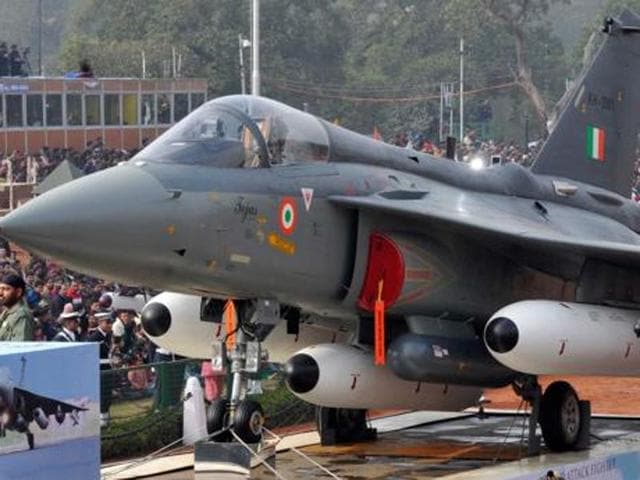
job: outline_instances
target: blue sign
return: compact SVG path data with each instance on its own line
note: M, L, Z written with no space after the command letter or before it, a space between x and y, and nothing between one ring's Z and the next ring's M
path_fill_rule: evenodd
M98 479L100 466L99 383L98 345L89 343L0 342L0 480L36 480Z

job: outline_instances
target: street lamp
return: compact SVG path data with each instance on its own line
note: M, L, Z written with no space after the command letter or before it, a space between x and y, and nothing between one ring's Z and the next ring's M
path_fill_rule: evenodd
M38 75L42 76L43 73L42 68L42 55L43 41L42 37L43 23L43 13L42 0L38 0Z
M251 47L251 42L248 38L243 38L242 34L238 34L239 48L239 60L240 68L241 88L241 92L244 96L246 93L246 81L244 63L244 49Z

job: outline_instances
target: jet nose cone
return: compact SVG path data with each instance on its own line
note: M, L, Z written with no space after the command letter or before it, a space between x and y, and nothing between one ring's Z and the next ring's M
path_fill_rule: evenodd
M148 223L153 215L149 206L160 203L167 198L167 192L153 176L134 166L121 165L73 181L52 190L28 202L2 219L0 223L0 234L38 254L56 259L77 270L104 272L103 265L111 259L115 260L138 250L142 252L149 234Z

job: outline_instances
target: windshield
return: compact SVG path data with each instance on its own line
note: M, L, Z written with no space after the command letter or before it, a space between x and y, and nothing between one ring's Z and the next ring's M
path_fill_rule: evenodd
M314 161L328 161L329 150L327 133L319 120L313 116L265 98L250 96L232 96L219 98L202 106L166 132L135 156L133 159L166 163L203 164L221 167L238 168L266 167L277 164L293 164Z

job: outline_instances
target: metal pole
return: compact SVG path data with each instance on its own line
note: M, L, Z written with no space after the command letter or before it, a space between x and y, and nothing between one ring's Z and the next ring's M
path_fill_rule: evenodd
M449 136L453 137L455 136L454 129L453 116L454 118L454 111L453 104L449 109Z
M142 79L146 79L146 57L145 52L143 49L141 52L142 70Z
M441 82L440 87L440 104L439 127L439 142L443 142L443 134L444 112L444 82Z
M464 138L464 40L461 36L460 41L460 109L459 114L460 114L459 137L459 142L462 143Z
M239 46L239 59L240 69L241 87L241 91L242 95L246 95L246 84L244 64L244 59L243 50L244 48L242 34L238 34Z
M43 46L42 37L43 18L42 0L38 0L38 76L42 76L43 73L42 68L42 50Z
M527 113L525 111L524 118L524 124L525 144L525 153L528 154L529 152L529 122Z
M9 210L13 212L14 206L13 208L14 202L14 191L13 168L13 160L9 160L8 166L9 186Z
M252 0L252 91L252 95L260 96L260 47L259 49L260 41L259 8L259 0Z
M175 47L172 47L172 78L176 78L176 51Z

